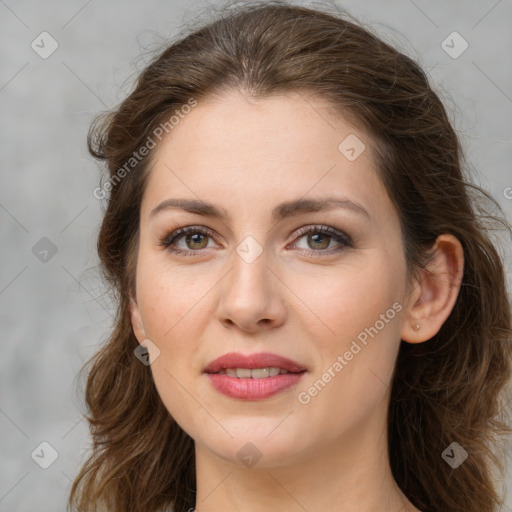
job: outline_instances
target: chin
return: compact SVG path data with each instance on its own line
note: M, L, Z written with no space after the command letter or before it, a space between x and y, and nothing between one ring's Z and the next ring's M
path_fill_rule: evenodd
M298 428L290 430L291 424L285 428L281 423L286 415L277 418L271 417L261 419L247 418L243 420L229 421L219 420L224 427L233 437L226 435L215 435L205 438L200 434L196 440L221 459L237 465L256 468L284 466L300 458L301 453L307 450L307 446L303 446L306 436Z

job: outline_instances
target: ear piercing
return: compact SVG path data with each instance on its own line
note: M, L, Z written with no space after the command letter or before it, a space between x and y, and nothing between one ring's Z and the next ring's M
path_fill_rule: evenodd
M413 328L415 331L419 331L420 329L420 324L417 322L413 327Z

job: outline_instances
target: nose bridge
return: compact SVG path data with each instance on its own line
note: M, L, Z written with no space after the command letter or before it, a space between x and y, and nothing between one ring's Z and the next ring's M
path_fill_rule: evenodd
M246 237L236 248L236 253L233 257L233 266L229 282L230 292L241 303L255 303L260 300L270 292L269 281L269 274L271 274L269 267L269 252L262 247L253 237Z
M223 287L220 303L220 315L222 321L235 324L245 330L252 330L263 324L267 325L282 321L284 314L284 309L278 283L271 269L271 255L254 237L248 236L239 243L233 255L231 271Z

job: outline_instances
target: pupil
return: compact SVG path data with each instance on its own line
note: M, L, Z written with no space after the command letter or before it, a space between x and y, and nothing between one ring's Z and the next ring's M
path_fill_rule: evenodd
M192 243L195 244L201 244L202 239L205 235L198 233L191 235L188 236L188 241L192 240ZM200 238L197 238L198 237Z
M316 244L320 243L322 246L321 249L327 248L329 244L328 240L326 245L325 243L325 240L329 238L329 237L323 234L313 234L315 235L310 235L310 240L314 239L313 240L313 244L314 243ZM318 240L314 240L318 237L320 237L320 241ZM323 245L322 243L322 238L324 238L324 242Z

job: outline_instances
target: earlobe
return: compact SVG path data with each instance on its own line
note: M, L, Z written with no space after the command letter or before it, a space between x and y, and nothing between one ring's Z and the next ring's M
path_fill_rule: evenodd
M410 298L410 303L401 334L401 339L410 343L420 343L431 339L439 330L450 314L455 304L461 286L464 266L464 256L462 246L457 238L449 234L443 234L438 237L432 249L433 256L426 269L421 271L421 276Z
M136 337L139 342L142 342L146 337L145 331L143 325L142 319L139 308L135 300L131 297L130 299L129 308L130 315L132 328Z

